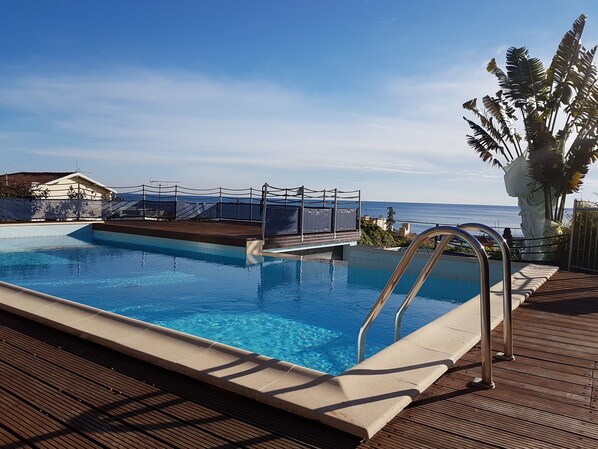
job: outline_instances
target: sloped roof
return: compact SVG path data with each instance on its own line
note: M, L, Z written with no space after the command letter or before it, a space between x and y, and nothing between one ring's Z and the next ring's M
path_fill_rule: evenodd
M17 173L12 173L0 175L0 185L5 186L28 186L35 182L40 185L47 184L54 184L64 179L73 178L79 178L87 181L97 186L113 193L116 193L116 191L93 179L79 172L15 172Z
M1 185L29 185L34 182L41 184L44 184L57 179L73 174L73 172L15 172L17 173L2 174L0 180Z

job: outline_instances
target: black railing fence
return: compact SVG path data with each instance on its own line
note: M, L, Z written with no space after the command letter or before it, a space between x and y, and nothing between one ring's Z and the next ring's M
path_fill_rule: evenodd
M552 237L532 239L526 239L522 237L516 237L506 240L511 251L511 258L513 261L537 263L552 264L563 267L566 265L569 246L569 233L562 233L564 234ZM501 254L500 249L494 241L483 236L478 236L490 258L501 258ZM469 248L465 243L459 240L453 240L449 246L449 251L456 253L460 253L469 254Z
M574 205L570 247L568 265L569 270L593 273L598 273L598 203L594 202L575 200Z
M303 187L291 188L276 188L266 184L261 188L232 189L223 187L203 189L188 188L178 185L142 185L111 188L117 192L110 199L95 199L75 188L54 189L49 193L35 194L28 198L0 198L0 222L17 222L55 220L226 220L262 224L263 236L298 235L313 233L332 233L359 230L360 191L314 190Z
M260 189L251 188L243 189L216 188L202 189L187 188L178 185L170 186L139 185L131 187L115 187L119 193L105 206L103 220L129 219L192 220L212 219L217 220L229 220L253 222L261 222L260 202L262 194Z
M342 231L358 231L360 227L360 191L341 191L337 189L325 190L314 190L303 187L289 188L279 188L264 184L262 191L263 218L262 222L263 236L268 237L283 235L301 235L320 233L330 233L335 234Z

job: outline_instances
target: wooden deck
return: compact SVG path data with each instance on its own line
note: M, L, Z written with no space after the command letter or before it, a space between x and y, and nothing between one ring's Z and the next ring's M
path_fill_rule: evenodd
M156 237L159 237L226 245L246 247L248 241L261 239L262 230L261 225L249 223L237 223L217 221L144 221L134 220L130 221L111 221L93 224L93 229L106 231L117 232Z
M475 347L461 361L369 441L361 442L354 437L130 358L6 313L0 314L0 443L3 448L40 447L67 448L96 447L200 447L223 448L245 447L392 448L436 447L449 448L513 447L538 448L565 447L598 448L598 395L594 387L598 354L598 276L559 272L514 313L515 351L517 358L514 362L494 362L495 390L471 390L466 384L480 372L479 350ZM493 334L495 351L501 349L501 326Z
M261 224L219 221L154 221L129 220L125 221L111 221L93 224L93 229L106 231L126 233L147 236L167 238L234 246L247 247L247 242L262 239L262 229ZM264 243L264 249L283 248L291 250L308 246L333 246L358 241L360 237L359 231L344 231L335 233L315 233L302 236L297 235L269 236Z

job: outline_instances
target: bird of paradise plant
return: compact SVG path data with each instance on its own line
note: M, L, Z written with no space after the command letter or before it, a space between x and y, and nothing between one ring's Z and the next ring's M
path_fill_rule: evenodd
M507 171L513 165L522 161L525 165L524 174L528 192L518 192L523 221L523 207L533 198L543 205L545 224L543 235L524 235L528 238L547 237L554 234L555 225L562 224L567 195L579 191L590 164L598 160L598 98L597 71L593 61L597 48L587 49L580 43L587 16L581 15L574 22L571 30L566 33L560 43L550 65L547 70L538 58L531 57L525 47L510 47L506 53L506 71L500 68L494 58L488 63L487 71L497 77L500 89L494 96L488 95L483 97L480 106L475 98L464 103L463 107L473 115L473 119L464 118L473 132L467 136L467 142L482 160ZM527 233L522 222L522 229Z

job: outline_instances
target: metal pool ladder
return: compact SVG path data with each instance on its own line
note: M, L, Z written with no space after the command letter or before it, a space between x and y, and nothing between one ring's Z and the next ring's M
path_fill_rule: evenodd
M418 235L411 243L361 327L358 339L358 362L365 360L365 347L367 332L382 309L419 248L430 237L444 236L429 259L396 313L395 318L395 341L400 339L402 319L406 310L413 300L439 259L446 247L455 236L462 238L471 246L477 257L480 268L481 330L482 362L482 378L474 378L473 385L483 388L494 388L492 377L490 327L490 293L488 260L485 250L479 241L467 231L472 230L482 231L491 236L497 243L501 250L503 262L503 273L504 353L500 353L496 356L508 360L513 360L511 276L511 268L510 251L504 239L493 229L486 225L475 223L467 223L457 227L449 226L438 226L429 229Z

